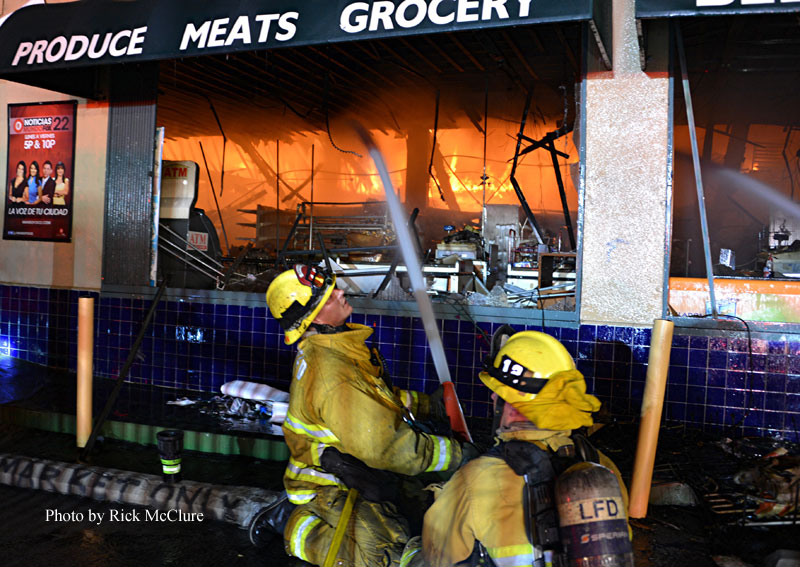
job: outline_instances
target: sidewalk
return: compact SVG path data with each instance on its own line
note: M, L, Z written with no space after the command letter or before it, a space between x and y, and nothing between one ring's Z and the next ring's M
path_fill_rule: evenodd
M105 474L100 483L83 473L77 481L91 485L91 495L105 494L105 501L76 496L66 496L43 490L0 485L0 526L0 565L33 567L51 565L55 559L59 565L123 566L192 565L231 565L254 566L289 564L281 541L277 539L264 549L255 549L250 542L248 532L231 517L222 521L179 513L153 515L155 509L127 504L115 497L112 478ZM224 495L227 487L238 487L229 493L243 500L239 509L245 509L251 496L255 498L282 490L283 462L258 460L251 457L216 455L198 452L184 452L182 489L194 485L205 491L212 486L221 487ZM0 453L53 461L56 472L76 466L75 436L0 424ZM160 480L160 463L156 447L114 440L106 440L98 445L92 459L93 466L100 470L118 469L123 471L127 489L136 475L149 475ZM159 499L166 497L164 492L157 488L149 495ZM194 500L203 504L204 495ZM104 493L96 489L102 484ZM191 492L183 500L191 500Z
M123 440L154 445L157 431L164 429L180 429L184 431L184 445L186 449L218 454L243 455L268 460L286 461L289 455L280 430L265 420L260 423L226 419L211 412L204 412L208 405L201 403L216 397L213 393L168 388L124 382L111 412L100 433L105 438ZM61 433L75 434L76 392L76 377L74 373L55 370L33 363L7 357L0 357L0 423L13 424ZM99 415L116 384L115 380L95 377L93 385L93 411L95 418ZM196 405L179 406L166 403L183 398L199 401Z
M663 427L660 433L653 487L679 487L697 496L695 506L650 505L646 519L632 520L636 567L696 567L731 566L764 567L767 556L780 549L800 550L800 524L791 525L791 513L780 526L774 519L753 519L753 495L733 481L741 472L768 468L778 460L763 460L780 443L770 439L724 439L677 427ZM278 539L262 551L251 547L246 530L229 523L205 519L201 522L165 522L127 521L88 523L88 512L130 511L131 506L0 485L0 526L0 565L49 565L55 556L62 565L292 565ZM123 435L117 438L113 427L92 453L91 465L139 474L160 475L160 463L154 442L157 429L194 427L197 439L224 438L228 452L208 451L221 443L199 443L183 452L183 478L188 482L253 488L257 491L281 491L285 461L274 457L286 449L282 438L262 433L232 431L216 417L193 408L167 405L166 401L184 396L199 397L201 393L125 384L111 418ZM68 412L74 412L74 386L69 377L29 363L0 358L0 453L63 462L65 467L76 464L75 434L69 432ZM607 423L592 438L593 443L616 462L629 486L638 433L636 423ZM84 513L84 520L47 521L47 510ZM113 381L96 381L95 412L99 412ZM485 423L476 423L472 434L486 440ZM796 447L789 445L788 465L800 457ZM270 444L265 458L254 450L262 441ZM714 498L731 503L723 510Z
M34 566L51 564L45 557L64 557L63 565L79 565L87 557L90 565L255 565L274 566L291 565L281 541L275 540L265 550L257 550L250 544L247 531L231 523L204 519L200 522L156 522L133 519L97 524L89 521L88 512L103 513L108 519L113 510L122 513L138 510L143 519L144 508L41 491L0 485L0 497L4 502L0 516L0 525L15 525L13 530L0 530L0 564ZM767 531L722 526L701 507L651 506L646 519L633 521L636 567L711 567L728 564L715 562L712 557L722 555L742 557L744 565L761 566L758 557L792 543L788 529ZM251 457L217 455L198 452L185 452L183 462L184 480L202 483L231 485L278 491L282 489L283 462L255 460ZM4 425L0 425L0 452L61 461L67 466L75 463L74 436ZM99 446L93 457L93 465L158 476L160 464L155 447L108 439ZM596 440L601 449L622 465L626 475L628 431L615 427ZM48 509L62 514L60 521L46 519ZM17 563L5 561L16 556ZM73 514L84 514L77 520Z

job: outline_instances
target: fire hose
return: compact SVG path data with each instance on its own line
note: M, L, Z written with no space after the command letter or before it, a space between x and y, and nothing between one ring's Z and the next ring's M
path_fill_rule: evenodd
M353 122L354 128L361 138L380 175L397 238L423 324L438 377L444 391L442 395L452 431L463 440L472 442L457 396L450 374L430 299L425 285L421 266L413 245L405 214L393 187L388 170L382 156L369 133L359 123Z

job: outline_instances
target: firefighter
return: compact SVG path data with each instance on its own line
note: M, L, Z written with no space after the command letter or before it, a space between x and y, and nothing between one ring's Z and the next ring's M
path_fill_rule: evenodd
M381 501L384 482L369 486L376 477L370 470L415 475L426 472L453 470L462 462L462 446L453 438L425 433L412 426L415 416L423 418L437 406L424 394L394 390L383 379L382 361L364 344L373 331L370 327L346 322L353 310L341 291L335 288L335 276L312 266L297 265L279 275L269 286L266 296L270 311L283 327L286 345L299 341L290 390L290 402L283 429L291 455L283 478L289 502L296 505L283 528L286 553L316 565L322 565L329 547L349 488L358 488L361 495L372 494L371 499L357 498L350 525L355 527L347 532L339 550L337 565L371 567L397 564L409 535L408 523L392 503ZM281 528L280 523L262 523L258 529Z
M590 454L593 449L583 437L571 436L572 430L593 424L591 412L599 410L600 400L586 393L585 381L564 346L553 337L539 332L526 331L513 334L492 359L488 360L479 377L491 390L496 412L497 444L489 452L465 465L446 483L425 515L422 538L412 538L404 553L401 566L450 567L464 561L463 565L532 566L561 565L549 555L558 545L558 515L551 503L549 510L533 510L525 486L537 493L539 482L552 481L559 471L552 468L562 455L567 460L563 468L580 460L572 456L576 449ZM627 493L617 468L608 458L596 451L589 457L602 465L619 497L613 511L625 522L618 525L616 535L622 534L626 546L630 545L627 521ZM610 565L628 565L624 561Z

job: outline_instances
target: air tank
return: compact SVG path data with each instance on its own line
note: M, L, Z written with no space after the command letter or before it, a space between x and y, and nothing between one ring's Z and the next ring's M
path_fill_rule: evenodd
M561 539L567 558L567 565L571 567L634 567L633 554L628 527L626 510L617 478L611 470L598 464L590 462L581 462L572 466L559 476L556 482L555 499L559 514Z

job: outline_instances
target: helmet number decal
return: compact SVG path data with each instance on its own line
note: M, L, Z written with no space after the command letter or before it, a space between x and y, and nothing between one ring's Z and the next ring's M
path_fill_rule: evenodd
M504 355L501 364L501 371L505 374L507 374L518 377L522 376L525 370L523 366L507 356L508 355Z
M501 383L523 393L530 394L538 394L547 382L546 378L536 378L534 372L522 364L516 361L504 353L498 366L491 365L486 367L487 372ZM529 372L534 376L525 377L525 372Z

